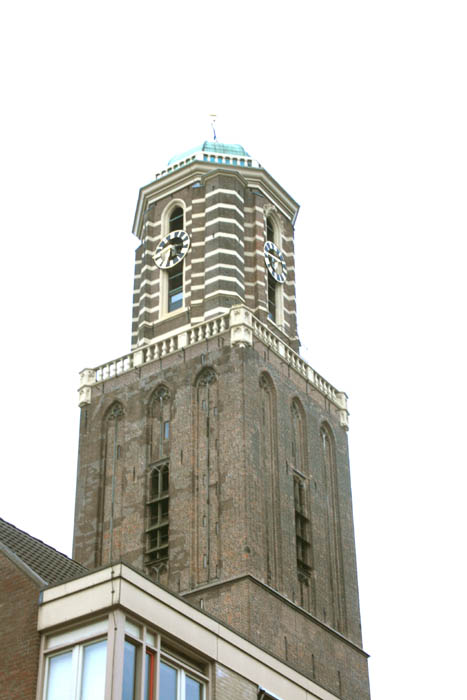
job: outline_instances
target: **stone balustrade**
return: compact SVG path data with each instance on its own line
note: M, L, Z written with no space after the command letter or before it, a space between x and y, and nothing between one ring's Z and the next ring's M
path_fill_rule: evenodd
M230 331L230 341L232 345L253 345L254 336L285 361L284 362L310 382L316 389L338 407L339 411L341 426L348 429L347 395L343 392L339 392L265 325L258 320L245 306L239 305L231 308L229 312L181 332L177 332L166 338L146 345L116 359L92 369L85 369L80 374L79 402L80 406L91 403L91 385L102 382L188 347Z

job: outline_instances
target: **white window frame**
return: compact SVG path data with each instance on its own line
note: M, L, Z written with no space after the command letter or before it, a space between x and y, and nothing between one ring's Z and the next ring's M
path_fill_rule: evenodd
M50 651L48 650L45 656L45 669L42 699L47 700L50 668L50 660L58 656L71 652L72 656L71 667L71 678L72 688L70 700L77 700L81 697L84 653L85 648L94 644L104 641L106 642L106 657L105 668L103 669L104 679L104 689L107 676L108 648L108 640L106 635L95 638L91 638L72 645L61 646Z
M149 700L159 700L160 680L160 666L161 662L177 670L177 695L176 700L186 700L186 688L185 681L187 676L200 683L202 690L201 700L209 700L209 687L210 677L190 665L177 656L176 650L172 653L163 647L161 636L154 628L131 620L126 617L124 639L136 646L137 652L136 684L134 700L144 700L144 671L147 651L154 655L154 697ZM209 662L204 660L200 662L204 664L210 669ZM186 650L187 656L190 656L190 651Z
M266 273L266 291L268 315L268 321L274 325L282 331L284 330L284 285L274 280L275 296L275 303L276 317L273 321L269 316L269 272L265 263ZM271 222L273 231L273 242L282 252L282 238L278 221L273 211L269 211L264 218L264 242L267 242L267 226L268 218Z
M172 311L168 312L168 286L169 270L160 269L160 274L159 293L160 291L159 319L163 320L167 318L171 318L186 311L186 257L180 262L183 266L183 298L181 307ZM171 213L175 208L180 207L183 211L183 226L185 231L186 223L186 205L184 201L180 199L175 199L166 206L161 216L161 234L160 241L170 232L170 217Z

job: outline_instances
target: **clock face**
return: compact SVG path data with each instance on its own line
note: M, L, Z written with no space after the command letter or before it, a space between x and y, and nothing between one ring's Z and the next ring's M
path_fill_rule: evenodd
M190 238L188 234L182 230L173 231L166 235L160 242L155 251L153 258L157 266L162 269L168 269L173 267L179 263L184 257L188 251L190 246Z
M264 248L264 254L267 268L272 277L281 284L285 282L287 272L287 268L283 253L281 251L272 241L266 241Z

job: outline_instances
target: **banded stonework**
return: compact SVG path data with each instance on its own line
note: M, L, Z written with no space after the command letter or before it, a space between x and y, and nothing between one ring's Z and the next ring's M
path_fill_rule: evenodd
M299 208L290 202L287 210L281 201L286 195L281 189L267 196L268 190L257 188L258 177L266 183L272 178L264 171L242 173L203 169L199 169L191 165L192 173L189 183L181 182L166 194L167 183L157 181L143 190L140 195L145 201L145 208L135 225L135 231L142 241L136 252L133 304L132 347L136 348L177 329L184 329L213 317L242 302L263 322L270 323L275 332L289 342L294 349L298 349L295 295L293 234L293 221ZM167 272L159 268L153 258L157 246L169 231L170 212L176 207L181 207L184 214L184 228L191 238L190 248L183 262L183 307L174 312L168 312L166 293L164 289ZM268 275L264 260L264 248L267 217L274 221L276 243L283 251L287 264L287 278L280 291L280 316L274 324L268 318Z

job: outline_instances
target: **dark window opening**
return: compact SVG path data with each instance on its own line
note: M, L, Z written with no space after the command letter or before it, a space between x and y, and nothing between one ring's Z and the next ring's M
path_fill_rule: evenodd
M274 322L276 322L276 282L270 274L268 274L268 318Z
M172 211L169 218L169 232L179 230L183 230L184 226L184 215L182 207L175 207Z
M156 467L151 471L149 478L149 489L147 505L146 560L147 565L157 563L168 559L169 525L169 497L168 493L169 485L169 477L168 464L164 464Z
M168 270L168 312L171 312L182 307L183 303L183 264L182 262Z
M274 244L274 229L271 218L268 217L267 220L266 224L267 234L267 241L273 242Z
M311 570L310 559L309 522L306 511L305 492L305 485L302 479L298 477L294 477L294 498L295 520L297 569L299 576L308 576Z

